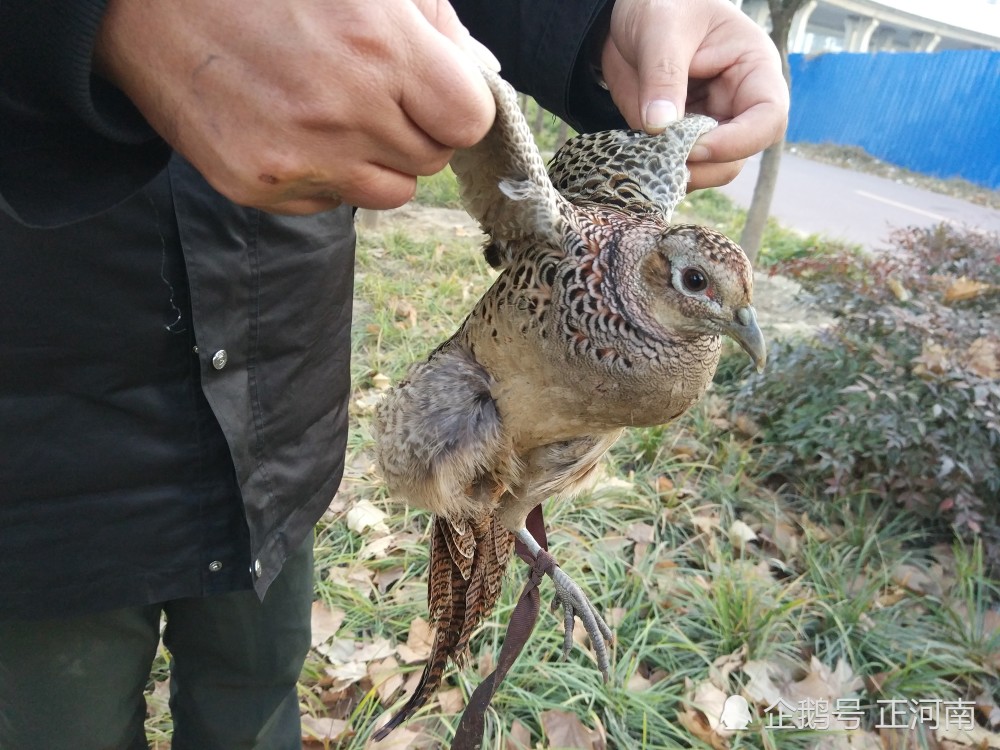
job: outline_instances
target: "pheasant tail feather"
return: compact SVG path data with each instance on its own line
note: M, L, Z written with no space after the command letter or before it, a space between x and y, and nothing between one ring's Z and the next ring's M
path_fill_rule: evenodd
M478 522L454 525L442 517L435 517L432 529L430 571L428 585L428 606L431 619L436 629L430 655L415 691L404 706L372 736L380 741L395 728L413 716L440 687L449 658L460 665L464 663L469 640L476 627L490 614L500 594L502 581L513 547L513 535L501 525L495 516L489 516Z

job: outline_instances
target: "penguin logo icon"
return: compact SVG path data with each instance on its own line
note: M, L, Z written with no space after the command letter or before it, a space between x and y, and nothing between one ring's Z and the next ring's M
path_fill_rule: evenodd
M751 716L748 703L746 699L739 695L732 695L727 698L723 706L720 722L725 729L732 730L745 730L751 720Z

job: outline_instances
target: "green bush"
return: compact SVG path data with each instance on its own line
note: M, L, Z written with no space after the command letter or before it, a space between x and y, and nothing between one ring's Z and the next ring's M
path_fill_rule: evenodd
M760 427L765 446L764 463L773 480L832 498L871 493L898 502L910 511L947 522L963 536L984 536L995 568L1000 566L1000 238L943 226L928 230L906 229L893 234L894 253L867 257L848 252L818 259L796 258L777 265L774 271L796 277L820 305L836 316L836 323L812 339L777 343L772 349L766 373L727 386L734 394L734 409L749 416Z

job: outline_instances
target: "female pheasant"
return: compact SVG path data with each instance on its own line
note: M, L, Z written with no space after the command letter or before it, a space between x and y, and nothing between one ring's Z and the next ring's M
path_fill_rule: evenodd
M669 224L673 209L685 193L689 174L684 162L696 139L716 125L709 117L689 116L658 137L619 130L576 137L555 155L548 175L510 86L492 72L483 71L498 104L495 125L480 145L456 153L451 163L459 181L463 202L487 234L486 259L502 272L452 338L415 366L378 406L373 426L379 467L391 493L433 513L428 609L436 630L431 656L413 697L376 736L382 737L412 715L438 689L448 658L462 663L473 630L490 612L498 597L515 535L537 556L539 545L524 526L528 512L548 496L568 497L588 479L624 427L657 425L676 419L706 392L718 364L722 333L736 339L762 369L766 350L752 305L752 268L741 249L723 235L701 226ZM573 615L579 615L592 641L605 679L610 669L605 644L613 634L580 589L560 568L550 574L567 618L566 649L572 646Z

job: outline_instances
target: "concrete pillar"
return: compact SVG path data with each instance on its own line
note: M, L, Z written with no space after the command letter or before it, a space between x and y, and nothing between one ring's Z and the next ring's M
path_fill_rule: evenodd
M743 0L742 9L756 24L762 28L767 29L769 25L769 8L766 0Z
M912 31L910 38L910 50L918 52L933 52L941 41L941 36L935 33Z
M789 52L808 52L805 48L808 22L811 15L818 5L818 0L809 0L798 10L793 18L789 35Z
M867 52L869 48L871 38L873 34L880 25L880 20L872 18L861 37L861 47L858 51L863 52Z
M889 27L879 27L872 36L869 45L869 50L874 52L879 51L889 51L896 50L898 47L896 40L896 29Z
M844 47L847 52L866 52L873 33L880 23L879 19L850 15L845 20L845 28Z

